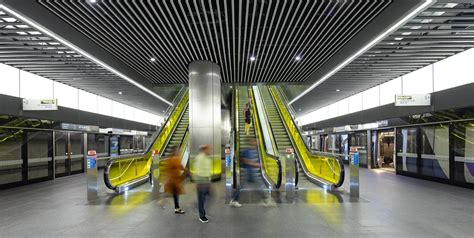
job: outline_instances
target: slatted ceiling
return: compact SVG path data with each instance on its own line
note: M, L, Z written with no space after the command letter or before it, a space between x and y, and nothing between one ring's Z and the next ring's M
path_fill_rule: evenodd
M294 103L293 107L302 109L299 113L304 114L375 86L419 69L466 50L474 47L474 3L460 3L454 4L444 1L433 5L359 57L316 88L310 93ZM340 88L340 92L335 91Z
M163 108L156 106L158 99L152 98L136 87L114 74L72 50L17 19L0 10L0 63L24 70L31 73L77 88L99 95L104 96L127 105L133 106L159 115L162 113ZM125 95L117 95L118 91L126 92Z
M248 0L239 1L223 0L123 1L100 0L95 3L73 0L38 0L39 3L142 75L154 84L187 83L188 76L187 65L194 60L207 60L215 62L221 66L224 83L289 82L303 82L322 65L358 32L390 4L392 0L336 0L314 1L302 0L280 1ZM299 61L294 60L296 56L302 57ZM256 61L250 61L251 56L255 57ZM156 58L155 62L151 63L150 58Z

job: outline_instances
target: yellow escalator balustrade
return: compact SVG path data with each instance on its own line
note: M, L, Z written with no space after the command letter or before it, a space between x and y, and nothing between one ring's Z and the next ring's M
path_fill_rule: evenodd
M174 110L174 111L165 124L157 138L155 140L150 150L145 154L141 156L119 159L111 164L109 172L109 181L112 186L116 187L148 176L152 162L152 154L154 150L161 151L165 149L166 143L172 134L173 130L178 123L182 114L186 108L188 101L188 92L186 92L181 100Z
M334 185L338 184L340 179L341 174L341 170L340 165L336 158L327 156L316 155L309 151L306 146L303 140L297 127L293 122L292 118L287 109L281 98L277 92L275 86L271 86L269 89L274 99L281 114L282 119L287 128L288 132L292 139L297 153L300 158L304 164L310 174L316 177L321 178L330 183Z

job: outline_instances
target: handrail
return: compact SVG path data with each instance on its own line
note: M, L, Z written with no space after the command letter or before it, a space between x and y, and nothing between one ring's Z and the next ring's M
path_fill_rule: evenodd
M182 159L184 156L185 150L186 152L186 147L188 146L189 136L189 124L186 129L183 137L181 143L180 141L179 150L180 158Z
M240 146L239 139L239 129L238 118L239 114L238 95L238 88L236 87L235 86L232 100L234 101L232 103L233 107L232 114L233 125L232 123L233 130L232 128L234 139L234 145L233 143L234 149L234 156L232 165L233 169L233 173L232 186L234 189L238 188L238 182L237 175L240 171L237 170L241 168L237 166L236 160L237 161L239 161L240 157L240 153L239 146Z
M258 86L257 88L257 92L258 92L260 96L259 97L263 106L263 113L265 118L261 118L264 119L259 121L262 122L263 120L266 125L267 128L271 128L269 130L271 134L270 139L269 137L272 148L273 154L275 156L281 157L278 150L274 132L271 124L269 118L270 118L268 114L267 110L265 110L266 106L264 101L261 95L261 93L258 89ZM256 101L257 103L257 100Z
M282 165L280 160L278 156L270 155L265 149L263 141L263 134L262 129L260 124L260 120L256 107L255 97L252 90L250 90L250 95L252 106L254 120L254 128L256 132L259 142L257 147L260 153L261 157L261 165L262 175L264 178L264 180L267 184L272 185L277 189L281 187L283 174ZM273 179L271 178L272 174L270 174L274 168L270 167L271 165L267 163L267 158L275 161L277 169L277 178ZM270 180L275 180L272 184Z
M136 156L126 157L117 157L109 160L106 165L104 175L104 182L109 189L117 191L118 188L123 185L127 186L136 182L142 181L149 176L152 160L152 151L156 150L163 151L169 139L172 135L174 130L178 124L184 113L188 102L188 98L189 94L185 91L179 103L174 106L173 114L167 118L166 122L160 129L158 134L154 138L152 143L143 154ZM119 175L113 178L109 177L112 172L117 172ZM130 169L133 164L135 169L133 170ZM123 165L124 169L121 169Z
M283 91L281 87L282 86L277 86L275 87L284 102L284 104L289 112L293 119L296 117L296 112L293 107L289 104L290 100L288 99L286 95Z
M335 187L339 187L343 184L345 175L344 170L344 166L341 158L325 155L318 155L313 153L302 139L300 131L286 107L274 86L270 86L268 89L276 105L282 119L284 123L285 127L296 150L297 156L307 177L315 181L313 182L328 184Z
M295 176L294 175L295 183L295 188L297 188L299 180L299 175L298 168L299 170L297 159L294 160Z
M165 127L169 122L170 118L171 118L168 111L174 112L178 106L179 105L181 105L175 101L178 101L175 99L179 98L182 100L178 102L182 102L184 98L184 97L188 97L188 94L186 94L187 91L183 89L188 89L185 87L183 87L178 93L175 98L172 102L174 106L170 107L169 106L166 112L165 111L165 116L166 120L165 121L158 131L154 133L152 141L156 141L156 140L161 133ZM152 150L153 146L156 143L151 143L153 144L150 144L144 154L146 154L150 152Z
M174 126L172 127L170 135L173 135L177 128L179 124L183 118L189 105L187 102L184 106L183 110L181 111L179 116L178 117ZM165 150L164 150L168 144L171 139L172 136L168 136L168 138L163 142L164 146L163 145L162 150L159 150L160 156L161 158L165 154ZM185 132L188 130L189 124L185 131Z

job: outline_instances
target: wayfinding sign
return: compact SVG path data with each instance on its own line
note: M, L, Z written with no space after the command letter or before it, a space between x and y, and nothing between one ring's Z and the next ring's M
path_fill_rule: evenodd
M23 99L23 110L26 111L41 111L54 110L58 110L58 103L57 99Z
M431 104L431 94L414 94L410 95L395 95L395 106L430 106Z

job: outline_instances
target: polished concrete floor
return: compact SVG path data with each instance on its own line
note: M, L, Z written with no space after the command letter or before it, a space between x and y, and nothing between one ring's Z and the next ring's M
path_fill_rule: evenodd
M198 222L195 191L191 183L186 185L187 194L182 196L181 203L187 214L179 215L173 213L171 201L163 208L159 206L157 200L150 197L150 187L145 185L118 196L103 189L98 201L90 204L86 199L85 175L80 175L7 190L0 191L0 237L274 237L474 237L474 190L470 190L396 175L390 172L361 169L361 200L352 202L345 191L333 194L325 192L317 187L306 186L297 192L297 196L293 201L285 199L284 194L271 194L276 204L267 207L260 200L261 196L251 191L245 191L242 195L243 208L232 208L225 204L223 182L213 184L214 197L208 203L209 224L203 224Z

